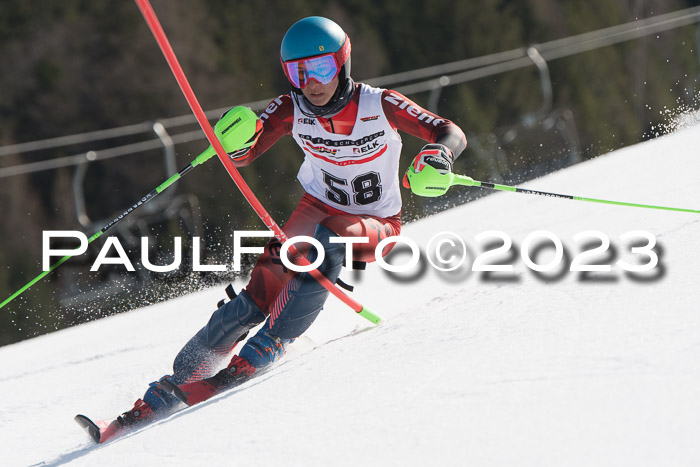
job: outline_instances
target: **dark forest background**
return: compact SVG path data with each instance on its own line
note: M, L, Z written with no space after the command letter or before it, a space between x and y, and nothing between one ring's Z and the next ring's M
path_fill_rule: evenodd
M274 97L290 90L279 65L279 45L286 28L302 17L319 14L336 20L352 38L352 77L362 80L527 46L694 6L699 2L676 0L518 0L450 1L298 0L270 1L210 0L205 1L153 0L153 6L204 109L215 109ZM554 96L547 122L530 119L542 105L539 76L534 66L445 88L439 96L437 112L463 127L471 143L454 170L482 179L514 183L655 136L675 108L695 108L699 73L696 25L689 26L548 62ZM135 4L130 1L58 0L5 0L0 3L0 146L147 122L189 114L188 107ZM76 166L0 178L0 301L40 273L43 230L81 230L90 235L168 177L160 148L87 164L82 184L89 227L79 224L74 196ZM90 274L89 268L102 243L96 240L86 257L72 260L0 311L0 345L186 293L231 278L231 273L188 273L188 245L185 241L182 271L156 277L143 271L126 275L117 267ZM205 261L222 263L231 261L230 236L234 229L264 229L215 158L176 184L162 203L137 214L116 233L137 259L141 248L128 242L147 234L155 240L154 261L168 262L173 236L201 235L206 241ZM274 218L282 223L302 194L294 176L303 156L290 138L283 138L267 155L241 172ZM1 156L0 168L81 153L154 138L153 132L124 138ZM404 190L404 222L477 196L470 192L440 200L416 199ZM176 145L177 168L183 167L207 146L202 139ZM405 135L401 171L424 142ZM408 96L427 107L428 92ZM621 176L634 177L634 167Z

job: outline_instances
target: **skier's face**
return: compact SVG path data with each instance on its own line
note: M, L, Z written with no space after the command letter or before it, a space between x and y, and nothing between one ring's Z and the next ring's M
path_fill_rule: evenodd
M338 86L339 78L337 75L331 82L325 85L320 83L314 79L311 79L308 83L306 87L302 88L302 91L305 97L315 106L323 106L328 103L334 94Z

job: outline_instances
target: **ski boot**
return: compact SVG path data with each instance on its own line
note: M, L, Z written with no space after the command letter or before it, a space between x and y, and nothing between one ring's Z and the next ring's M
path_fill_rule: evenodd
M179 400L162 389L162 382L168 380L166 375L158 381L151 383L143 398L136 401L133 408L117 417L116 419L107 425L99 428L99 433L96 439L93 437L99 444L121 435L129 429L141 426L154 421L170 413L173 408L179 404Z
M180 400L190 406L204 401L219 393L237 386L248 380L261 370L282 356L285 352L285 346L293 341L293 339L282 339L267 332L267 326L264 326L256 335L249 339L241 350L240 355L234 355L227 367L211 377L187 384L177 385L170 381L164 381L163 389L170 392Z
M134 406L130 411L126 412L116 419L126 426L132 426L148 420L160 417L170 412L173 408L179 404L178 400L164 390L162 386L163 382L168 380L168 376L164 376L158 381L149 384L149 388L144 395L142 399L137 400Z
M249 364L247 360L237 355L235 355L227 367L211 377L197 381L181 385L176 385L172 382L168 382L164 385L164 389L171 391L176 398L190 406L202 402L227 389L232 388L244 382L253 376L256 371L255 367Z

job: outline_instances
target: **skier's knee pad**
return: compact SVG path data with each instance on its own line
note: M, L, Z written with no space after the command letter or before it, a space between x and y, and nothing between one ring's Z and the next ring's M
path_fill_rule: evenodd
M307 272L297 274L287 283L271 308L269 326L273 335L286 339L292 339L301 335L313 322L321 310L329 292ZM333 283L335 283L340 273L345 257L345 245L341 243L331 243L330 239L339 236L323 225L317 225L314 235L315 239L319 241L325 253L324 259L317 269L321 273ZM306 258L312 263L317 259L318 252L313 247Z
M219 350L222 346L230 348L238 339L250 329L256 325L262 323L265 319L265 315L245 291L242 291L236 298L223 305L213 313L206 327L206 340L208 347L214 350Z

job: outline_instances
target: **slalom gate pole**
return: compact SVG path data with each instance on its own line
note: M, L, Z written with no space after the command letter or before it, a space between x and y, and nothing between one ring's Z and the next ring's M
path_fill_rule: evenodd
M614 205L673 211L695 213L700 213L700 210L652 205L616 201L592 198L533 190L522 187L517 187L473 180L471 177L455 174L454 173L450 185L474 186L495 190L512 192L566 199Z
M88 245L101 236L121 221L136 209L150 201L167 188L181 178L196 166L206 161L209 157L210 150L208 149L188 165L169 178L149 193L141 198L140 200L99 230L88 239ZM9 303L43 278L55 270L74 255L68 254L50 266L48 270L44 271L6 299L0 305L0 309Z
M135 0L143 16L155 38L173 74L198 122L221 162L239 189L256 213L267 227L273 232L277 239L284 243L287 239L286 235L261 204L240 174L217 138L185 75L149 0ZM356 312L373 323L377 324L381 321L379 317L340 290L317 269L308 271L321 285ZM300 255L298 249L293 246L288 250L296 260L303 266L309 265L308 260Z

